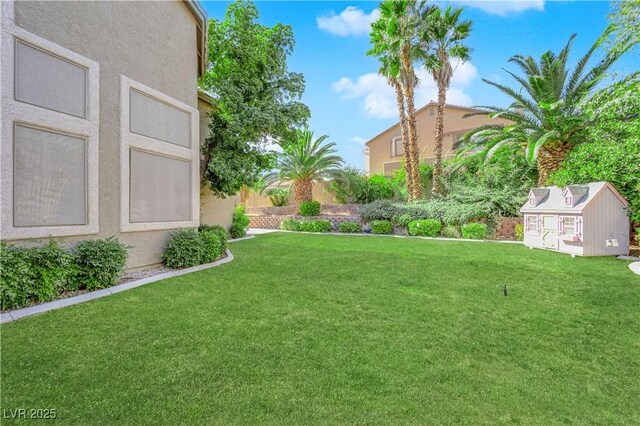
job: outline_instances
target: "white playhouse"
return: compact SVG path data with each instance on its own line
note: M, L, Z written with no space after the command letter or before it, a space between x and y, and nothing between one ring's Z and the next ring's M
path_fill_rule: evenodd
M527 203L520 210L524 215L524 244L529 247L553 250L582 256L627 255L629 248L629 235L630 228L627 210L627 202L612 185L606 182L595 182L581 185L576 185L560 188L555 186L531 189Z

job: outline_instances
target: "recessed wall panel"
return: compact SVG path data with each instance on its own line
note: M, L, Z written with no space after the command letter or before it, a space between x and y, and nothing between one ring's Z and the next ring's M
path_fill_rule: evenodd
M80 117L86 118L87 86L87 69L24 43L16 39L15 84L15 100L28 103L56 111Z
M130 131L142 135L181 146L186 147L191 147L190 126L191 117L189 113L181 110L135 90L131 89L130 96Z
M191 221L191 161L177 159L132 149L130 149L130 222L135 223L181 221Z
M57 133L46 130L16 125L14 131L14 227L81 225L87 224L86 155L86 142L84 138Z

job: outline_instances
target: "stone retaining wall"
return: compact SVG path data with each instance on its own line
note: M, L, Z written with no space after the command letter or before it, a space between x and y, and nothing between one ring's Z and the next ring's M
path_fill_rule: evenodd
M328 220L332 223L334 230L337 230L338 223L349 221L354 221L364 225L365 223L360 220L359 216L347 215L332 215L310 216L288 215L265 215L261 216L250 216L250 221L249 228L274 229L280 229L281 222L287 219L303 220L322 219Z
M498 240L516 240L515 229L516 224L523 224L523 217L503 217L499 219L495 229L494 238Z

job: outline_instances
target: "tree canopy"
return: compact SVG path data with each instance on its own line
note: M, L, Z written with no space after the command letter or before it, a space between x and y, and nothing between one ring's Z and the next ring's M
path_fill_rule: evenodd
M201 171L203 182L207 181L212 192L218 196L234 195L240 191L243 185L251 185L257 181L262 173L273 165L274 155L267 150L267 142L287 140L294 134L295 129L305 124L310 114L308 107L299 101L305 89L304 75L290 71L287 67L287 57L292 53L295 42L291 26L281 24L270 27L258 24L258 10L252 2L239 0L229 6L223 20L210 19L208 33L208 66L199 83L200 89L211 95L215 100L215 108L210 114L210 135L203 144Z

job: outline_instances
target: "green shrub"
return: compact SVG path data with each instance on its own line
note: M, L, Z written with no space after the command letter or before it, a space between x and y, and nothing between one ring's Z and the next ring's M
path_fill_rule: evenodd
M49 301L55 299L58 294L65 289L76 290L77 281L74 276L70 275L72 272L73 258L70 253L61 248L55 240L51 240L48 244L44 246L27 249L29 263L33 277L33 284L27 291L27 296L36 301L41 302Z
M283 206L287 206L289 202L290 194L290 190L287 188L274 188L267 191L266 193L272 205L273 206L278 207Z
M462 225L461 229L463 238L470 239L485 239L487 236L487 225L482 223L468 223L463 225Z
M202 257L200 261L201 264L209 263L213 262L219 258L222 252L222 246L223 244L219 234L213 230L205 230L198 233L203 243L203 252Z
M280 228L283 230L292 231L300 231L300 221L292 219L286 219L281 222Z
M227 246L227 242L230 237L229 233L223 226L219 225L211 225L201 224L198 229L198 232L211 231L217 234L220 239L221 245L220 247L221 253L225 253Z
M461 238L461 234L459 229L457 226L453 225L447 225L442 228L441 235L446 238Z
M366 222L371 222L375 220L387 220L389 221L397 215L401 214L403 204L393 202L389 200L378 200L365 205L360 209L359 214L362 220Z
M106 239L88 240L80 242L73 253L74 261L77 267L77 272L74 277L75 282L72 286L75 288L81 288L85 287L89 290L95 290L111 286L116 284L124 269L127 256L128 247L124 245L116 238L112 237Z
M192 229L183 229L174 232L170 235L169 240L163 254L162 259L163 263L168 267L173 268L185 268L201 264L201 260L205 257L205 243L198 232Z
M423 220L417 220L413 221L408 224L408 231L410 235L415 236L420 236L435 237L439 235L442 228L442 224L438 220L430 219Z
M360 224L354 221L345 221L338 224L338 228L339 232L346 233L357 233L362 232L362 230Z
M316 201L305 201L300 204L299 211L300 215L305 216L318 216L320 213L321 206L320 202Z
M391 221L386 220L375 220L370 223L371 229L373 234L392 234L392 230L393 230Z
M315 220L308 220L299 222L299 230L306 232L332 232L332 225L330 221L325 219L317 219Z
M232 220L232 226L230 232L232 238L241 238L246 236L249 223L249 216L245 212L243 205L239 204L236 208Z
M397 225L403 228L407 228L409 223L414 220L414 219L411 214L404 213L393 218L393 222Z
M369 177L363 172L354 168L346 168L335 175L334 179L328 187L328 192L333 192L336 199L340 204L351 203L366 204L377 200L394 198L397 191L395 182L391 179L382 175L374 175Z
M524 225L521 223L519 223L515 225L515 234L516 240L521 241L525 240L524 239Z
M28 250L22 248L6 245L3 241L0 245L0 308L3 310L11 309L26 305L28 301L28 289L33 288L33 275L30 267Z

